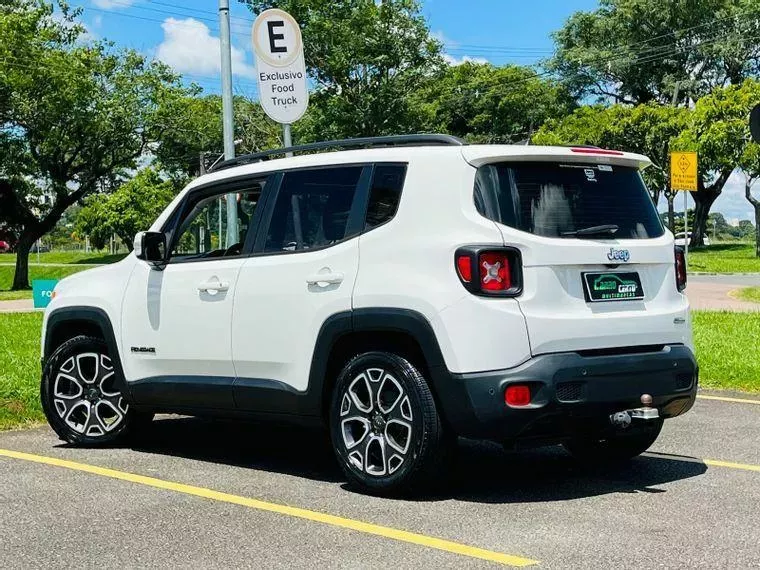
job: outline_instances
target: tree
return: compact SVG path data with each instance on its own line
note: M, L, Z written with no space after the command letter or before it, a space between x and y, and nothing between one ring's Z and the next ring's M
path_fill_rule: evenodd
M460 65L446 67L432 79L426 82L415 96L417 104L426 117L427 130L448 133L468 139L472 142L491 143L515 143L528 138L549 118L559 118L569 113L575 106L573 99L556 81L542 78L529 68L513 65L498 67L488 64L466 62Z
M147 230L175 196L179 189L174 181L163 179L155 169L147 168L138 172L133 179L123 184L112 193L106 196L95 194L88 197L77 218L76 224L77 232L83 235L88 235L94 247L100 249L107 244L114 234L132 251L134 235L139 231Z
M420 112L413 107L411 95L443 64L440 42L431 37L416 0L284 0L242 0L256 15L268 8L280 8L291 14L300 24L304 38L306 67L315 87L310 97L310 109L306 116L296 124L296 134L301 141L416 132L423 128Z
M547 62L547 67L560 75L571 90L579 99L594 97L607 101L636 104L654 101L670 103L676 90L679 94L678 101L687 102L708 94L714 88L741 84L744 79L757 76L760 69L760 45L756 40L760 4L755 0L601 0L599 8L593 11L575 13L555 35L556 55Z
M20 227L13 289L28 288L28 254L33 243L53 228L67 208L95 191L107 192L114 188L127 170L135 167L137 159L167 131L176 117L164 110L176 108L172 103L190 92L179 84L179 78L164 65L149 61L134 51L114 51L109 44L82 42L82 28L75 23L76 12L60 1L58 14L54 14L53 5L43 0L9 0L0 11L0 124L0 202L5 205L0 213L3 223Z
M753 207L755 220L754 227L756 251L756 257L760 258L760 199L753 195L752 190L753 187L760 177L760 144L754 143L749 143L745 149L741 159L741 167L745 174L745 197Z
M674 150L688 150L697 151L699 163L698 192L690 192L695 202L695 222L693 240L694 245L703 245L703 238L710 209L720 194L734 169L747 162L746 155L750 146L749 121L750 110L760 99L760 82L747 79L744 83L717 89L697 102L689 120L689 127L673 142Z
M533 138L534 144L586 144L644 154L652 160L652 165L643 172L655 206L663 193L669 201L669 226L674 229L673 198L669 180L669 155L671 142L687 128L690 115L690 110L652 103L632 107L623 105L579 107L569 116L548 121Z
M191 178L201 175L200 166L202 159L206 169L223 154L222 99L217 95L209 95L201 97L189 95L172 102L173 108L164 107L161 111L176 119L170 122L174 126L162 134L160 143L155 148L154 153L159 165L165 170L179 176ZM236 148L239 154L256 152L262 150L281 146L279 125L267 117L258 103L237 95L233 100L235 129L234 138L241 142Z

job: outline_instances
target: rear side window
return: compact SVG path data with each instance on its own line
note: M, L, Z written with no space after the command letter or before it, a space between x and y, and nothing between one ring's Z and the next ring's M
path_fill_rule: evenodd
M299 251L328 246L347 238L347 226L362 167L356 166L293 171L285 173L277 197L264 248L265 252Z
M664 230L644 183L637 169L628 167L592 164L566 164L538 162L511 162L483 166L477 171L475 187L475 203L479 212L488 218L516 229L547 237L573 237L573 232L600 226L617 226L617 231L605 235L594 235L594 239L645 239L662 236Z
M367 210L365 230L371 229L385 223L393 218L398 208L406 173L406 166L398 164L379 164L375 166Z

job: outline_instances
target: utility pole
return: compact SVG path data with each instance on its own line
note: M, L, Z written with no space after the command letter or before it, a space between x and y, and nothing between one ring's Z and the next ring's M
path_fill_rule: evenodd
M220 36L221 58L222 97L223 105L223 123L224 155L226 161L235 157L232 81L229 0L219 0ZM236 195L231 193L226 196L227 206L227 248L239 242Z

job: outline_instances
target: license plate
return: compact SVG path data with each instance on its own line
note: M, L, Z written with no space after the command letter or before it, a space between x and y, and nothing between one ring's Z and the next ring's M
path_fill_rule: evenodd
M595 302L612 301L639 300L645 298L640 278L638 272L586 272L581 274L584 282L587 301Z

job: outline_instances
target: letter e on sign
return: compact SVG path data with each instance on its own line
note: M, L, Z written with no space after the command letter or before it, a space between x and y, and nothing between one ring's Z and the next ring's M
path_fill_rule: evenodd
M298 24L292 16L280 9L270 9L261 13L254 22L252 32L252 40L256 61L257 80L259 89L259 99L263 109L269 117L280 123L291 124L303 116L308 104L308 93L301 32Z

